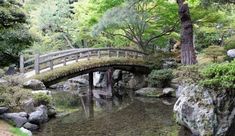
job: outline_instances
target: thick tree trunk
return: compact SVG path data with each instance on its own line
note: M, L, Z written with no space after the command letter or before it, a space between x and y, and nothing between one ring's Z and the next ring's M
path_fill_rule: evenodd
M193 43L193 27L190 15L189 8L187 3L185 3L185 0L177 0L177 1L179 8L179 15L181 22L181 63L187 65L191 64L195 64L197 62L196 59L195 51Z

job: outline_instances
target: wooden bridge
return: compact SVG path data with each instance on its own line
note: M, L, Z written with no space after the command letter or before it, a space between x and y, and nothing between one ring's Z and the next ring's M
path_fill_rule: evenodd
M116 69L121 69L129 71L133 71L134 70L148 73L148 68L143 61L147 54L140 51L130 49L110 48L83 48L81 49L73 49L55 52L43 55L36 54L34 58L25 59L23 55L21 55L20 60L20 72L24 74L26 78L35 78L43 81L46 85L50 85L54 83L58 82L63 78L69 78L83 74L103 70L108 70L109 68Z

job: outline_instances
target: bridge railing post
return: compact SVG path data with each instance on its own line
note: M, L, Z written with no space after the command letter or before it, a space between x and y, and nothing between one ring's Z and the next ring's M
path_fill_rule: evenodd
M99 49L97 53L98 54L98 58L101 58L101 54Z
M87 54L87 59L90 60L90 51L88 51Z
M24 73L24 57L21 53L20 58L20 73Z
M53 70L53 60L50 60L50 70Z
M67 58L65 57L64 56L63 65L66 66L66 64Z
M128 52L126 50L125 52L125 56L127 59L128 55Z
M79 57L77 53L75 57L76 62L78 62Z
M111 52L112 51L108 50L108 57L111 57Z
M40 67L39 60L40 62L39 58L40 60L40 56L41 55L37 54L35 56L35 61L34 66L35 70L35 74L39 74L40 72Z
M119 50L117 50L116 54L117 52L116 56L117 54L117 58L118 58L120 54Z

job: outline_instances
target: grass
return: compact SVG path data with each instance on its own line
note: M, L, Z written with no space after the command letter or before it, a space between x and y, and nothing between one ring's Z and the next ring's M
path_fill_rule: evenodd
M10 132L14 134L16 136L29 136L27 134L22 132L20 129L20 128L11 127L10 130Z
M96 58L89 60L83 61L65 66L57 68L52 71L45 72L34 76L30 78L35 79L37 79L45 83L48 82L53 81L62 77L66 77L66 76L74 74L85 70L99 67L113 65L145 65L145 61L143 59L125 58L124 57L120 58L113 58L106 57L101 59Z

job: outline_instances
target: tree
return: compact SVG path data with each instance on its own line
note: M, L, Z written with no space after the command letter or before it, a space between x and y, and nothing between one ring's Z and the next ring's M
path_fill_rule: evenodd
M185 0L177 0L178 5L179 7L179 11L178 11L181 22L181 63L185 65L191 64L195 64L196 62L196 58L195 51L193 43L193 24L190 16L189 7Z
M169 1L161 0L154 1L152 0L128 0L123 4L119 6L113 8L106 11L98 23L93 27L93 33L95 36L99 34L115 36L120 36L130 41L135 44L141 49L145 51L149 49L153 50L154 46L165 36L170 34L175 31L178 25L178 20L176 12L177 8L174 3L170 3ZM168 43L164 43L165 45Z
M12 1L1 1L0 4L0 60L1 58L0 65L2 66L7 64L8 63L17 63L18 61L19 56L20 52L28 47L32 44L33 38L29 32L28 33L28 29L26 25L26 15L23 11L21 6L20 8L20 4L15 1L11 0Z

